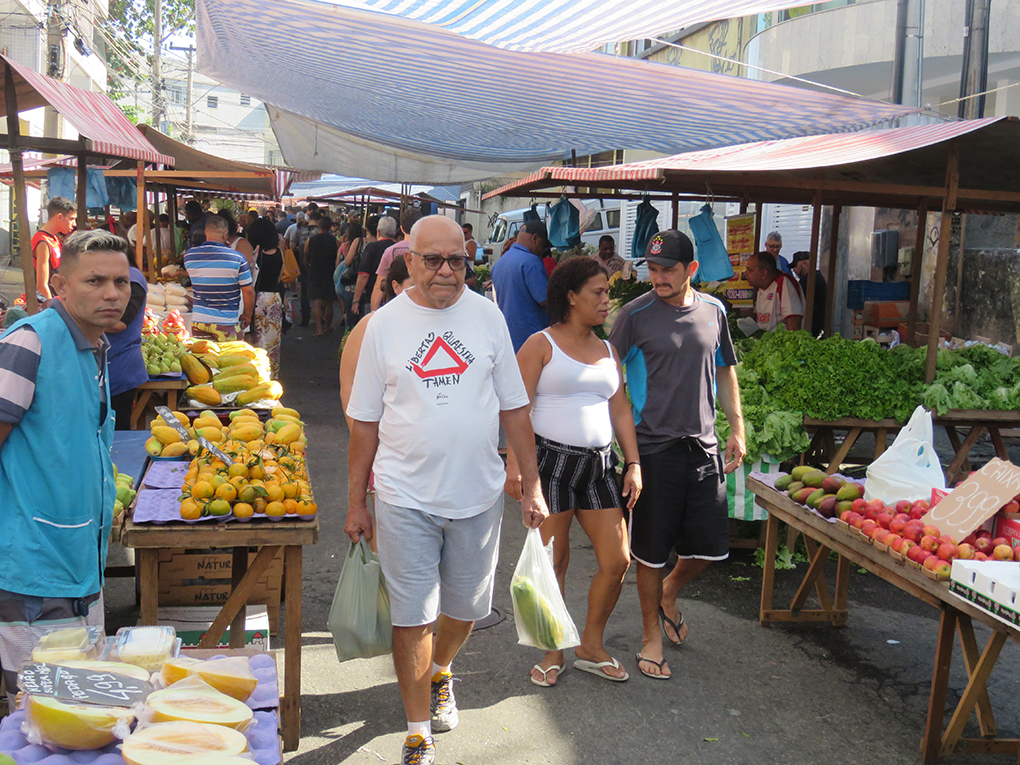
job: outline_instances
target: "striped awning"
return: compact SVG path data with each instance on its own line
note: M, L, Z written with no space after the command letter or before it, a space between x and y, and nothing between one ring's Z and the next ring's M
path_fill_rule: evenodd
M0 54L0 83L4 83L5 71L9 67L13 76L19 112L50 105L86 139L86 147L90 152L101 155L134 159L156 164L173 165L173 158L158 152L135 128L123 113L106 94L84 90L45 76ZM6 104L0 99L0 116L6 116Z
M367 178L442 185L531 170L568 156L573 149L581 155L623 148L669 153L777 138L857 130L907 114L907 107L600 54L566 54L504 50L427 23L310 0L197 0L199 68L205 74L265 102L282 152L290 165Z
M387 14L434 25L463 36L505 49L556 52L586 52L608 43L651 38L706 21L735 18L804 5L804 0L612 0L442 0L332 0L336 5Z

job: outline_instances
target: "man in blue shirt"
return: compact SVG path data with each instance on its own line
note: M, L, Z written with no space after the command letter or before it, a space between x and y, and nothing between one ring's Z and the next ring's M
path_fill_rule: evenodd
M507 322L515 354L531 335L549 326L549 320L545 308L548 277L541 258L548 246L548 235L545 223L532 220L524 223L517 235L515 243L503 254L492 268L491 275L496 302Z
M186 251L183 258L184 265L192 282L194 301L192 316L192 335L218 341L243 339L243 330L250 324L255 302L253 281L247 261L242 255L225 244L228 227L227 220L217 215L211 215L206 219L205 242ZM239 315L242 322L238 326Z
M127 241L103 230L72 233L63 244L61 267L51 280L58 298L50 308L18 322L0 339L0 496L4 500L0 518L0 658L10 699L17 693L16 672L31 655L32 646L49 627L103 625L102 585L116 490L111 458L114 423L107 379L107 341L104 331L120 321L131 295Z

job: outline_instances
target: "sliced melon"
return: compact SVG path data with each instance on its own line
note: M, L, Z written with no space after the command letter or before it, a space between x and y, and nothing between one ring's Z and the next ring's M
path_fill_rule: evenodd
M206 755L239 755L247 751L247 740L241 732L219 725L179 721L152 725L135 731L124 741L121 753L128 765L164 765L171 762L175 763L185 758L193 758Z
M253 719L253 711L243 703L212 688L204 689L188 688L179 690L172 687L150 694L146 702L147 707L152 710L154 722L185 721L222 725L239 730L244 730Z
M87 629L82 626L57 629L42 636L37 643L32 652L32 660L37 662L54 663L65 660L82 660L88 658L87 651L89 643L89 635Z
M253 765L253 761L247 758L238 756L218 755L201 755L174 761L173 765Z
M148 682L151 674L139 667L121 662L90 660L57 661L60 666L119 674L124 675L139 681Z
M28 696L26 703L26 721L37 729L43 742L72 750L87 750L98 749L114 742L117 738L114 731L117 724L123 722L124 735L134 718L132 710L120 708L66 703L53 698L38 696Z
M256 688L257 680L251 671L249 663L245 656L203 660L184 657L171 658L162 666L161 675L164 683L168 686L191 676L197 676L217 690L239 701L246 702Z

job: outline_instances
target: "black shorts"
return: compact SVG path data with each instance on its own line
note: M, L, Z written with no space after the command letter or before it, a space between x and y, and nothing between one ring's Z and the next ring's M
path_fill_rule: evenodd
M599 448L581 447L563 444L536 435L536 445L539 476L544 497L551 514L572 510L602 509L621 507L621 499L616 480L615 466L618 460L610 445Z
M632 555L638 561L652 567L666 566L672 548L682 558L722 560L729 556L729 527L725 477L718 451L709 454L697 440L684 438L662 451L641 455L643 487L631 517L630 534Z

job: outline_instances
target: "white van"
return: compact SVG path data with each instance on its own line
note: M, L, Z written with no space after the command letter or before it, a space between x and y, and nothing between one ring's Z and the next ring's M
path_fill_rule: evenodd
M618 253L620 246L620 225L621 215L620 202L616 200L598 200L585 204L589 211L594 213L581 233L581 242L597 248L600 237L606 235L612 236L616 242ZM501 255L506 241L516 235L524 221L524 215L531 207L526 207L495 215L490 222L491 233L484 247L490 263L495 263ZM537 209L543 220L548 223L549 213L549 204L537 204Z

